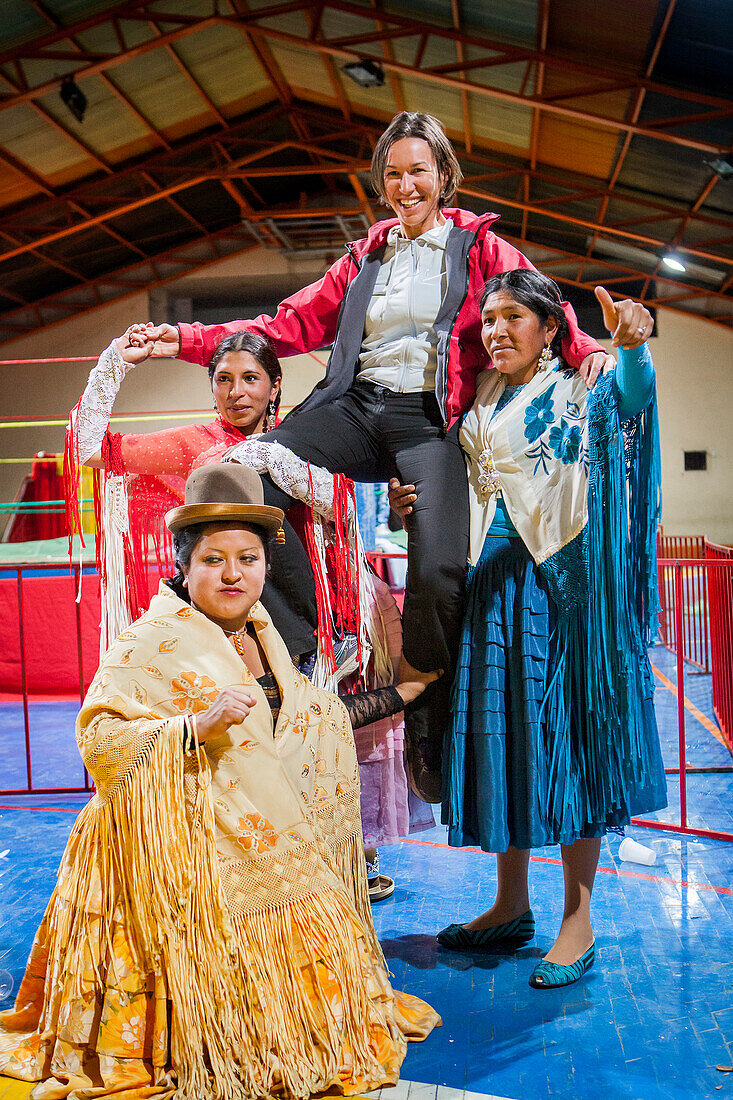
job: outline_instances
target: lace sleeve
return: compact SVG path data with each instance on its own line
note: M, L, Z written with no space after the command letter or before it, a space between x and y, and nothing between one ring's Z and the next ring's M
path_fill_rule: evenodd
M97 363L92 370L80 402L72 412L70 418L71 427L76 437L79 461L83 464L101 448L102 442L108 427L115 400L127 371L132 368L121 356L114 340L101 355Z
M274 483L292 497L310 506L328 521L334 521L334 503L333 474L324 468L308 464L279 443L254 440L247 440L232 447L224 456L224 461L233 461L248 465L260 474L267 473ZM350 515L353 510L353 504L350 499L348 503Z
M357 729L402 711L405 705L397 690L392 685L366 692L342 696L341 700L345 705L349 715L353 729Z

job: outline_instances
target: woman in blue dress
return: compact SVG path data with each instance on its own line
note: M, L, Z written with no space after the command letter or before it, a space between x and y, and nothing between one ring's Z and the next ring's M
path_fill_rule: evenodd
M476 402L461 424L460 439L466 457L471 507L470 546L465 615L444 756L443 813L451 846L477 845L498 855L498 892L493 907L467 924L452 924L437 935L442 946L463 949L527 943L536 929L527 891L530 849L560 843L566 902L556 942L529 979L536 989L573 983L594 965L595 948L590 916L590 901L603 833L666 804L666 786L653 708L653 684L647 649L657 625L655 537L660 505L658 438L654 369L646 342L653 320L645 310L638 331L620 347L617 367L588 391L581 377L557 357L565 323L556 283L535 271L515 270L490 278L481 296L482 340L494 366L479 377ZM404 517L416 499L413 486L391 483L391 503ZM618 331L618 310L603 287L596 290L610 333Z

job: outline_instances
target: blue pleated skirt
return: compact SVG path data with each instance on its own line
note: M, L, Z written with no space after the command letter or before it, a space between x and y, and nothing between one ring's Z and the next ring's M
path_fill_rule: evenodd
M468 570L466 606L453 691L452 718L445 749L443 822L449 826L449 844L456 846L479 846L487 852L503 852L510 846L525 849L603 835L607 829L627 824L631 815L665 805L666 788L651 698L644 701L646 724L658 748L651 753L655 763L641 790L633 791L601 821L592 821L592 813L579 815L585 819L574 826L550 820L540 792L549 789L542 706L546 691L557 615L545 581L520 538L487 537L479 563ZM583 737L582 729L573 729L573 737ZM568 788L573 786L574 776L568 775Z

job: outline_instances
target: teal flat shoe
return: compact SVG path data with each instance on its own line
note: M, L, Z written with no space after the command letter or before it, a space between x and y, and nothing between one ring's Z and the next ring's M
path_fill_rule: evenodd
M543 960L538 963L529 979L530 986L536 989L547 989L563 987L575 983L594 965L595 957L595 942L576 962L568 966L554 963Z
M535 933L535 919L531 909L512 921L481 930L470 930L460 924L452 924L437 934L437 941L442 946L459 950L481 949L508 944L519 946L531 940Z

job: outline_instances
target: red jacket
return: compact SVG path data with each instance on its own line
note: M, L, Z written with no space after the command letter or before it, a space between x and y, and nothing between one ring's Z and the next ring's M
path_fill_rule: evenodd
M248 328L269 338L279 356L316 350L333 344L326 377L291 415L330 402L348 390L354 380L368 303L390 230L398 221L391 219L372 225L367 237L347 245L347 254L335 262L320 280L293 294L279 305L274 317L262 315L252 320L235 321L220 325L180 324L181 360L206 364L220 341L232 333ZM499 215L487 214L479 216L461 209L445 209L442 213L454 223L446 248L447 290L434 326L438 335L436 393L447 426L473 403L477 373L487 366L487 356L480 339L481 324L478 303L483 284L495 273L522 267L534 267L522 253L495 235L489 228ZM576 368L588 354L605 349L579 329L575 313L569 304L563 302L570 332L563 342L563 357Z

